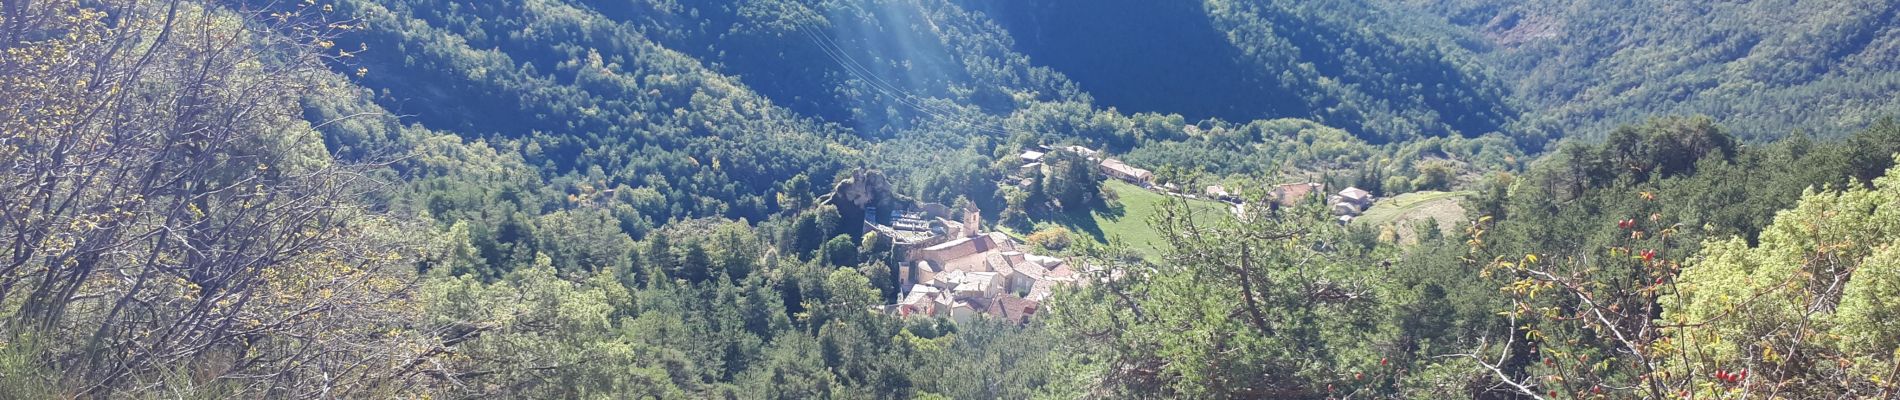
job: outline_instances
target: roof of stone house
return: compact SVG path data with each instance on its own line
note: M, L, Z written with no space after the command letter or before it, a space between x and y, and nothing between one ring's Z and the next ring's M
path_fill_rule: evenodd
M1027 259L1038 264L1051 269L1066 263L1063 259L1056 257L1033 255L1028 255Z
M947 271L978 272L985 272L992 271L988 264L986 255L989 253L977 253L945 261L943 268Z
M1065 263L1051 267L1044 274L1045 277L1053 279L1072 279L1077 277L1077 272L1069 265Z
M1153 174L1150 171L1132 166L1115 159L1106 159L1099 164L1103 167L1124 175L1139 177L1150 176Z
M1006 257L999 252L987 252L984 260L988 271L1007 271L1009 264Z
M982 311L987 310L987 305L980 303L974 299L960 299L951 304L950 308L954 310L956 308L967 308L973 311L981 312Z
M1007 265L999 260L993 260L1000 252L1015 251L1015 243L1005 235L994 232L962 239L923 250L919 257L941 263L941 271L957 270L971 272L985 272L998 271Z
M981 236L987 236L989 245L1003 251L1013 251L1017 250L1016 243L1008 236L1000 232L990 232Z
M1000 253L1005 258L1005 262L1010 265L1018 264L1027 261L1027 254L1019 251L1005 251Z
M920 306L925 305L933 300L940 293L933 291L914 291L898 304L905 305Z
M954 290L957 284L963 280L963 275L968 272L958 270L952 270L947 272L941 273L933 277L934 279L924 282L929 285L937 287L944 290Z
M1048 270L1041 265L1030 261L1023 261L1023 262L1012 264L1011 269L1017 273L1021 274L1030 279L1039 280L1044 278Z
M988 304L988 313L993 316L1017 323L1026 323L1029 317L1033 315L1039 306L1038 302L1011 295L1003 295L993 299Z
M962 274L958 280L952 281L956 283L956 290L960 292L988 292L996 283L997 273L991 272L973 272Z
M937 258L940 262L945 259L957 258L981 252L987 250L986 243L975 238L959 238L922 249L920 255L925 258Z
M1356 187L1350 187L1339 192L1339 195L1346 198L1363 201L1371 198L1371 194L1367 191Z
M933 314L938 308L949 304L950 296L944 294L931 286L917 285L912 288L912 292L902 301L896 305L900 314L907 316L913 313Z

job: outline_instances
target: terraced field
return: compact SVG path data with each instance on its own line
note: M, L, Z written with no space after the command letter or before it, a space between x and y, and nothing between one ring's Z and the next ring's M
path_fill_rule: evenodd
M1468 191L1452 192L1428 191L1409 193L1380 200L1358 218L1354 220L1355 224L1391 229L1397 242L1404 244L1416 243L1418 235L1416 229L1427 220L1436 220L1441 232L1447 235L1455 234L1467 220L1467 213L1461 203L1463 199L1477 193Z

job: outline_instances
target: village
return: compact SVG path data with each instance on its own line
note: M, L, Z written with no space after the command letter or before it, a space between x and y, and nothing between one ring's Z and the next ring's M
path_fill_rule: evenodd
M884 311L905 317L943 317L965 324L978 316L994 317L1016 323L1026 323L1055 287L1087 283L1064 259L1026 253L1027 247L1001 232L984 232L979 211L973 208L954 210L938 204L921 204L914 209L890 211L886 214L866 213L865 229L891 238L904 256L898 267L900 294L897 304L883 307Z
M1115 272L1097 267L1081 266L1064 258L1032 254L1029 246L1001 232L984 231L980 212L973 208L957 210L938 204L922 204L909 209L892 209L881 215L873 208L865 214L864 229L892 238L904 255L897 268L900 291L894 304L882 307L883 311L906 318L945 318L964 324L980 317L994 318L1018 324L1027 323L1056 288L1097 283L1115 278ZM1046 168L1042 161L1050 152L1069 151L1095 163L1104 176L1164 195L1195 199L1204 198L1225 203L1238 215L1245 215L1248 203L1236 188L1213 185L1205 187L1200 194L1184 193L1174 184L1156 185L1154 172L1125 163L1096 150L1074 145L1057 148L1041 145L1021 152L1019 172ZM1371 206L1375 200L1370 192L1357 188L1347 188L1324 198L1340 223L1347 223ZM1279 184L1267 191L1267 208L1292 207L1326 192L1325 184L1309 182Z

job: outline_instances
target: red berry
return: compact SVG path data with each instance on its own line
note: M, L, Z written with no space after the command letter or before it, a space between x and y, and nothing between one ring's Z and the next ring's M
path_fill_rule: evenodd
M1386 358L1382 358L1379 365L1384 366L1388 365L1388 359Z

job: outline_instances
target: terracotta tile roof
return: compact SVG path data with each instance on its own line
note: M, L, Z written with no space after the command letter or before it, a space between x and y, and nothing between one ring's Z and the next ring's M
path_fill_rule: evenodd
M953 265L961 262L969 262L962 259L978 255L977 262L985 261L985 253L996 251L1016 251L1015 242L1007 236L999 232L992 232L987 234L965 238L961 238L919 250L915 258L943 264L942 268L946 270L961 269L968 269L968 265L960 267Z
M898 304L909 306L921 306L927 304L932 301L935 294L935 292L913 292Z
M943 268L946 271L983 272L990 271L985 254L978 253L946 261Z
M991 232L981 236L986 236L988 239L986 244L991 247L1005 251L1013 251L1017 250L1016 244L1013 239L1000 232Z
M1033 316L1039 306L1038 302L1011 295L1002 295L989 302L987 309L989 315L1019 324L1026 323L1029 317Z
M1049 270L1041 265L1030 261L1024 261L1012 265L1010 269L1031 279L1040 280L1046 275Z
M1074 278L1077 274L1070 266L1065 263L1049 269L1044 275L1051 278L1070 279Z
M948 259L957 258L981 252L987 250L986 243L975 238L959 238L920 250L920 258L929 259Z
M1006 264L1011 265L1019 264L1024 262L1028 259L1026 254L1018 251L1006 251L999 254L1005 258Z
M940 310L939 306L950 298L930 286L917 285L906 299L898 305L897 311L900 316L923 315L935 315Z
M988 271L1006 271L1010 266L1005 256L996 252L993 252L985 254L985 265Z

